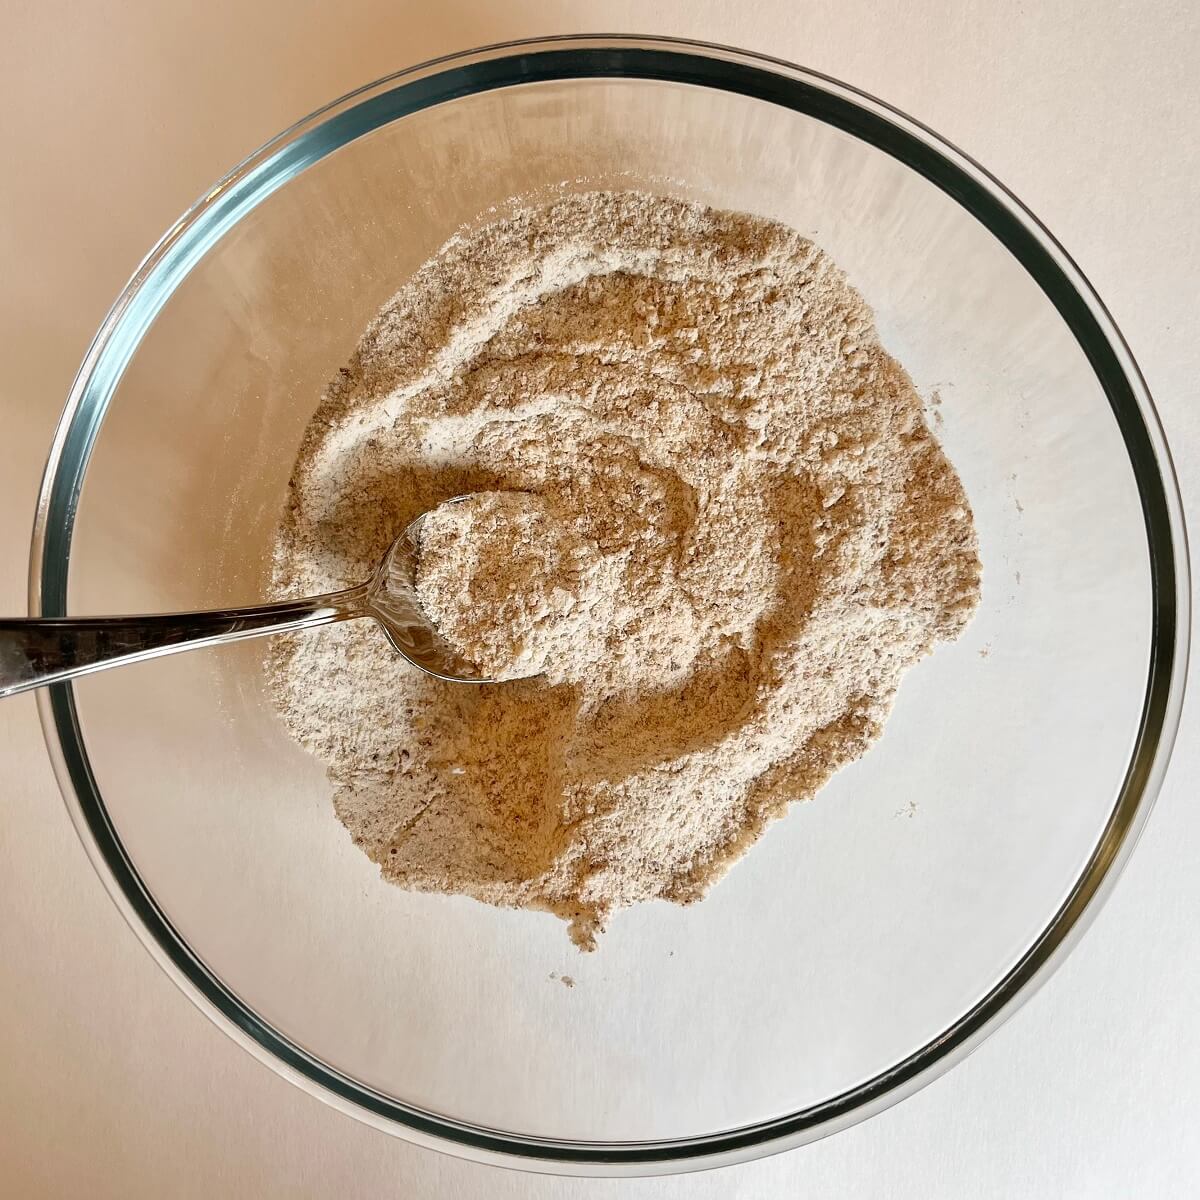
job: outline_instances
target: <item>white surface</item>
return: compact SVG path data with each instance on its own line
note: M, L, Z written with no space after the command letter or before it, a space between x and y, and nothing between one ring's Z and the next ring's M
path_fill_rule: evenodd
M70 378L91 332L141 254L194 195L255 144L323 101L402 64L497 38L582 29L640 29L736 43L788 57L865 87L923 119L988 165L1049 224L1087 272L1129 338L1161 408L1189 501L1200 485L1200 418L1193 395L1200 357L1194 282L1200 263L1194 228L1199 172L1200 28L1184 4L1009 6L943 4L747 5L734 17L713 4L518 4L504 14L441 6L433 19L402 3L285 5L214 3L173 15L143 1L107 5L105 17L64 5L8 12L0 54L0 256L3 437L0 441L0 609L23 610L25 544L45 448ZM1192 915L1200 911L1200 874L1194 870L1200 754L1194 703L1186 712L1176 762L1145 838L1114 898L1067 965L1021 1014L963 1066L902 1106L831 1140L775 1159L699 1177L635 1182L566 1181L490 1171L412 1148L342 1117L261 1067L215 1030L166 980L116 914L78 845L47 767L31 698L0 705L4 819L0 831L0 1196L631 1196L1160 1197L1189 1194L1200 1160L1191 1116L1200 1098L1200 967Z

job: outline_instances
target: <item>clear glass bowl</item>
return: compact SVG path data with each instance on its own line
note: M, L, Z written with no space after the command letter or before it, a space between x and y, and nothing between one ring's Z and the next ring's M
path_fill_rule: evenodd
M994 1029L1061 959L1128 855L1163 773L1180 706L1188 623L1185 533L1168 455L1146 388L1113 322L1067 255L1019 203L971 160L907 117L846 86L777 61L709 46L641 38L572 38L503 46L441 60L370 85L301 122L220 181L154 248L103 325L74 385L51 455L34 537L31 611L52 615L226 606L263 597L269 549L301 433L321 393L378 307L454 230L527 193L585 186L643 187L782 219L827 248L875 308L884 342L913 373L976 510L985 569L983 606L966 636L912 671L881 744L770 832L700 906L650 905L618 916L596 955L578 955L554 917L496 910L465 899L408 894L383 883L334 818L321 766L288 741L263 692L261 643L174 657L56 687L41 698L46 737L72 815L97 868L130 923L179 986L232 1037L293 1081L370 1124L468 1156L571 1172L630 1173L715 1165L812 1140L879 1110L938 1075Z

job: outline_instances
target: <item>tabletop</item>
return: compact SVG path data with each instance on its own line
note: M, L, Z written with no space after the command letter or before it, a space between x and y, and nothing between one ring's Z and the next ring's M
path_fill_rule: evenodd
M432 6L408 0L210 0L203 4L6 0L0 49L0 418L0 611L24 612L28 536L44 455L73 373L97 324L144 252L196 195L256 145L320 104L380 75L441 53L519 36L612 30L681 35L766 51L828 73L891 101L972 153L1017 193L1066 245L1105 300L1136 353L1167 428L1193 528L1200 516L1200 325L1195 285L1200 259L1194 219L1200 197L1200 12L1187 0L1055 0L998 5L988 0L748 0L744 3L516 0L502 7L451 0ZM847 1195L905 1197L1165 1197L1191 1195L1200 1165L1193 1115L1200 1100L1199 874L1193 864L1200 833L1200 723L1192 697L1166 785L1136 855L1104 911L1062 969L1022 1011L961 1066L901 1105L842 1134L785 1155L698 1176L620 1181L558 1179L482 1167L414 1147L350 1120L284 1081L230 1042L167 980L117 914L79 844L50 772L31 696L0 704L0 909L0 1195L18 1197L426 1197L750 1197Z

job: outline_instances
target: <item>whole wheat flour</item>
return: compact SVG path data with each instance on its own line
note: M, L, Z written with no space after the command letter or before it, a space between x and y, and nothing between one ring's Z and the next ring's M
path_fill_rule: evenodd
M438 682L400 660L371 621L354 622L275 643L269 670L278 708L292 736L327 764L337 814L386 878L408 888L468 894L489 903L547 909L569 920L575 941L590 949L614 909L656 897L687 904L701 895L792 801L807 798L879 737L903 673L939 641L958 637L978 602L980 567L970 509L958 479L923 421L921 402L904 370L879 346L869 309L824 252L786 227L767 220L637 193L583 193L455 237L379 313L318 408L303 441L277 543L274 586L281 597L326 592L366 579L394 536L416 516L463 492L482 494L431 516L423 540L419 595L458 646L501 674L540 677L475 687Z
M601 670L618 623L615 590L620 581L619 562L589 540L572 513L557 514L547 497L516 492L485 492L435 508L422 523L416 579L417 600L453 649L491 678L505 679L544 674L547 682L581 681Z

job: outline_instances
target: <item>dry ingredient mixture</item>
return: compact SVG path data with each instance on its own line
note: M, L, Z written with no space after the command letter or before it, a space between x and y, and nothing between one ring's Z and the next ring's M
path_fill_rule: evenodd
M603 670L618 623L617 602L622 576L620 559L605 553L580 530L576 514L561 511L546 497L518 492L483 492L433 510L423 522L416 579L417 600L454 650L490 678L511 679L543 674L548 682L580 681Z
M806 799L879 737L903 673L938 642L957 638L980 599L980 567L971 513L958 478L927 428L912 381L878 343L870 310L823 251L780 223L637 192L574 194L452 239L380 312L319 406L303 441L278 539L274 583L279 596L327 592L366 579L392 539L412 518L466 492L480 495L432 514L424 528L417 592L456 648L501 676L541 675L483 687L442 683L405 664L368 620L276 642L269 669L277 705L291 734L327 765L338 815L387 879L408 888L468 894L489 903L547 909L568 920L574 941L590 950L613 910L650 898L696 901L794 800Z

